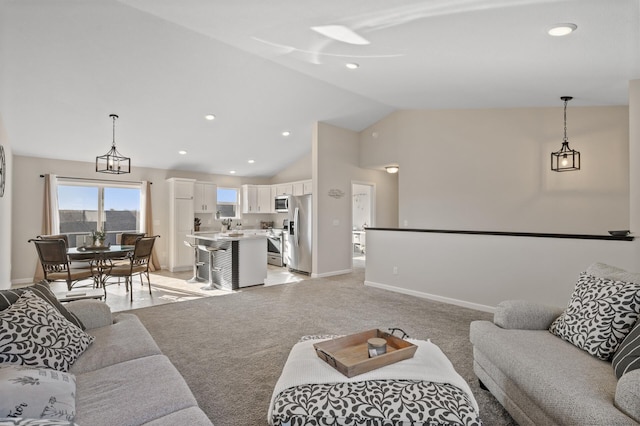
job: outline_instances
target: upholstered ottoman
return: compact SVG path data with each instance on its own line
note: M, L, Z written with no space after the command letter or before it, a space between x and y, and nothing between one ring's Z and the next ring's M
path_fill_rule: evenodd
M312 425L344 425L365 424L373 426L410 424L415 426L440 425L481 425L477 404L467 383L455 370L449 360L439 348L429 341L407 339L418 346L414 357L350 378L345 376L316 356L313 344L325 339L307 337L293 347L285 364L281 375L274 389L268 413L269 424L275 426Z

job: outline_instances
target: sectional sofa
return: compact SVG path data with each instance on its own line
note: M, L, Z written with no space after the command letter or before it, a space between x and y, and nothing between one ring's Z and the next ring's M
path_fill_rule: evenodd
M80 321L90 342L68 368L37 368L31 372L25 364L31 359L7 356L7 352L16 350L10 334L0 333L0 363L0 394L0 409L4 409L4 414L0 414L0 425L11 424L15 417L27 411L29 404L34 404L29 399L49 385L44 381L52 379L60 380L54 386L71 386L69 401L63 401L63 396L48 397L50 401L45 408L51 423L38 419L41 423L32 424L73 424L99 426L126 425L172 426L181 424L188 425L212 425L210 421L201 409L185 381L166 356L162 354L152 337L135 315L126 313L112 314L107 304L96 300L82 300L69 303L62 308L70 319ZM17 296L9 291L5 290L0 293L0 321L5 330L13 325L7 304L11 307ZM16 403L7 402L8 398L17 398L11 386L26 394ZM46 289L35 285L32 293L46 293ZM49 311L44 320L49 316L57 316L57 312ZM31 381L40 381L39 385L30 387ZM81 332L80 328L74 326L73 332Z

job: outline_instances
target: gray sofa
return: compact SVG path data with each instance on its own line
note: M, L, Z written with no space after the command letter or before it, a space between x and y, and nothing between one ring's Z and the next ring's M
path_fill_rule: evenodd
M123 313L112 315L107 304L94 300L81 300L64 305L68 310L78 316L95 340L68 370L76 376L76 424L97 426L128 425L172 426L179 425L211 425L211 422L200 408L185 381L167 357L163 355L151 336L135 315Z
M610 362L603 361L552 334L547 330L553 321L564 311L560 308L545 306L524 301L507 301L499 304L493 321L475 321L470 324L470 339L473 345L474 370L478 378L521 426L528 425L638 425L640 421L640 370L631 371L618 380Z

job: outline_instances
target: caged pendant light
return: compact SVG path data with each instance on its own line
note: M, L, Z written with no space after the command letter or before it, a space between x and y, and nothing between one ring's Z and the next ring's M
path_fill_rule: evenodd
M558 172L571 171L580 170L580 153L577 151L569 148L569 142L567 136L567 113L566 115L568 101L574 98L566 95L560 98L564 101L564 137L561 149L559 151L551 153L551 170Z
M104 155L96 157L96 172L112 174L122 174L131 172L130 163L130 158L123 156L117 151L115 141L115 122L119 115L112 114L108 117L111 117L113 121L113 136L111 149Z

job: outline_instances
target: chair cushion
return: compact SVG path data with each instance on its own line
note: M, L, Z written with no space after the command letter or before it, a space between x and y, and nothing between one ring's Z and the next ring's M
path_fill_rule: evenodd
M17 301L24 291L29 290L47 302L56 309L69 321L83 330L85 330L85 326L77 316L69 311L59 302L54 294L51 290L47 281L42 281L27 287L5 290L0 290L0 311L7 309L10 306Z
M54 370L4 364L0 366L0 417L11 417L16 416L32 418L49 418L73 421L75 417L75 404L76 382L75 375Z
M56 370L66 372L80 354L93 342L94 338L64 318L57 310L37 296L32 291L26 290L15 303L5 310L0 312L0 363L8 363L55 369Z
M566 310L548 327L550 332L595 356L603 360L609 360L618 348L635 323L640 313L640 284L595 277L586 273L580 273L579 278Z

